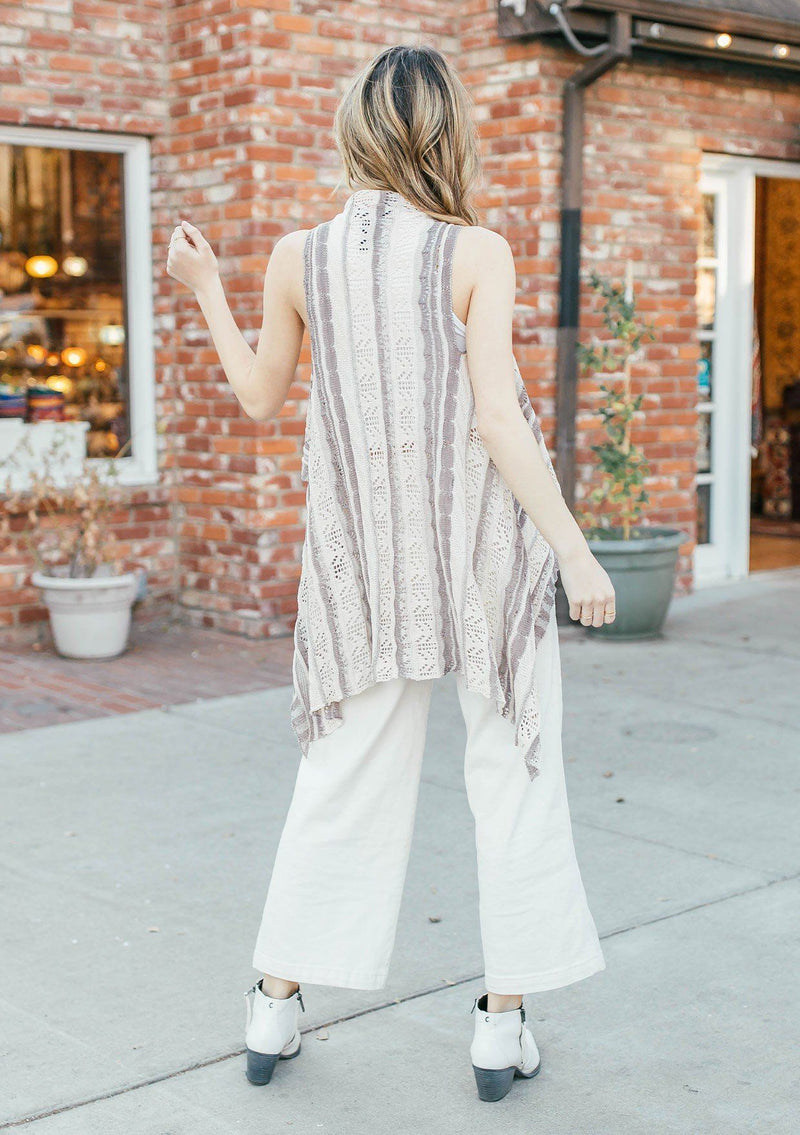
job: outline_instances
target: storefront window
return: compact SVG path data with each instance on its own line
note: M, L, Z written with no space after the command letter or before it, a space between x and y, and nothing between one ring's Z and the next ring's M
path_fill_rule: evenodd
M126 345L125 229L123 195L123 155L119 153L0 143L0 417L21 417L32 423L49 420L87 422L86 441L88 457L111 457L118 453L131 436L129 373Z

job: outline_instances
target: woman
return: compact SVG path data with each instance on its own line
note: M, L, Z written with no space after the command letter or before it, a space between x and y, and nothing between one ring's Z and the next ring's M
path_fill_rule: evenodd
M253 1083L269 1083L277 1060L299 1054L300 982L376 990L386 983L411 839L432 684L452 670L466 727L465 782L475 821L486 992L479 998L470 1053L481 1100L505 1096L515 1076L532 1077L541 1067L536 1044L526 1023L522 995L567 985L606 967L575 857L561 754L561 672L553 598L559 570L572 618L594 627L614 619L614 591L565 504L511 348L516 268L506 239L480 225L469 198L480 166L467 91L436 50L401 46L381 51L356 78L336 111L335 138L351 193L334 219L279 239L265 275L263 325L255 354L234 325L210 246L196 227L182 221L173 234L166 271L195 291L229 382L247 415L265 421L279 414L294 378L305 327L311 332L312 376L301 475L307 486L307 519L294 639L292 723L303 753L277 853L253 959L263 976L247 995L247 1076Z

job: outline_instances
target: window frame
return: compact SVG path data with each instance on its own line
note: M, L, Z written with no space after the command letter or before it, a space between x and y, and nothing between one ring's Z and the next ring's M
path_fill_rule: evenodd
M86 459L94 463L116 463L118 483L124 485L148 485L158 483L155 377L154 311L150 183L151 153L150 139L145 136L45 127L0 125L0 143L62 149L117 153L122 155L124 255L126 310L126 354L128 370L129 417L133 454L119 458L95 457Z

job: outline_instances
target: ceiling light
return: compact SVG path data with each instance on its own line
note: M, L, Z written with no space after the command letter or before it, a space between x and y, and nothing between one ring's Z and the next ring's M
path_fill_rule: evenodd
M57 374L49 377L46 381L46 385L50 388L55 390L67 396L71 396L74 391L74 382L70 377L61 374Z
M733 38L727 33L720 33L715 40L717 46L724 49L730 47Z
M25 269L29 276L36 278L47 278L54 275L58 269L58 263L52 256L46 255L34 255L26 260L25 265Z
M123 344L125 340L125 333L123 325L108 324L100 328L98 336L100 343L106 346L118 346Z
M61 359L65 365L73 367L81 366L86 361L87 353L83 348L75 347L67 347L61 353Z
M69 276L78 277L85 275L88 269L88 263L86 258L75 255L67 255L62 262L63 271Z
M773 46L773 55L779 59L788 58L790 49L787 44L780 43Z

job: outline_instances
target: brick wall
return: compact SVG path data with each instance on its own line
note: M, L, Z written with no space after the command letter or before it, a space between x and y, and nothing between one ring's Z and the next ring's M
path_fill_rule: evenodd
M189 621L253 636L286 634L293 624L304 520L304 489L298 478L310 362L306 341L295 385L278 420L265 424L247 420L227 385L194 299L164 274L167 239L181 216L199 225L216 248L233 313L254 347L261 321L261 287L270 250L280 234L325 220L340 208L330 192L339 173L331 136L333 112L341 91L356 67L386 43L424 41L439 47L457 64L475 99L485 160L485 182L479 203L484 224L504 232L514 248L519 277L515 351L550 444L554 449L554 386L559 230L561 86L578 61L573 53L553 44L499 40L493 0L446 5L430 0L388 4L307 0L107 3L100 0L27 0L25 6L5 6L0 36L0 96L4 121L143 133L151 136L160 477L158 486L132 491L121 531L130 533L129 559L147 567L154 595L178 594ZM660 332L633 373L647 412L634 433L652 463L650 520L679 524L694 534L695 250L699 223L698 169L704 149L797 159L800 98L791 83L750 72L650 58L621 65L588 90L583 264L621 279L628 257L635 262L637 298ZM22 627L43 617L14 548L0 567L0 624ZM596 384L585 379L580 386L578 462L582 496L591 484ZM600 328L590 297L583 296L584 335ZM690 586L690 545L681 560L680 587Z
M114 3L104 0L25 0L24 5L3 3L0 25L0 119L2 123L148 135L154 138L154 183L159 177L159 143L168 133L169 107L165 77L164 5L161 0ZM174 593L175 550L169 477L162 473L158 485L129 489L113 523L124 568L146 568L149 598L138 607L139 618L161 611ZM12 535L0 551L0 632L6 638L41 636L47 632L46 612L30 582L31 563L14 521ZM162 468L166 468L166 436L160 438ZM159 414L164 410L163 396L159 391Z
M157 211L158 233L163 242L181 215L198 225L215 247L232 312L254 348L261 322L263 277L271 247L284 232L311 226L333 215L340 205L330 196L339 174L330 131L336 102L355 68L383 46L418 33L452 53L458 48L451 21L434 0L398 4L265 1L256 5L223 5L217 17L200 4L173 5L170 12L168 69L173 135L164 168L165 193ZM162 367L172 395L181 601L189 621L255 636L284 634L293 626L304 525L305 488L298 480L310 367L307 338L295 384L277 421L257 424L244 416L226 382L194 299L167 277L160 282L157 309L165 337Z
M644 391L643 415L632 434L650 461L648 520L682 527L693 538L682 549L677 586L683 591L691 586L691 558L696 532L694 477L697 429L695 406L697 361L695 279L701 201L697 179L704 150L794 160L800 159L800 91L791 79L770 77L749 68L649 55L618 66L587 90L582 264L584 277L591 268L622 281L629 257L634 263L636 296L643 314L656 324L657 335L633 370L634 392ZM460 71L477 98L489 184L485 224L503 231L515 249L518 277L518 358L552 446L559 245L561 94L564 79L581 65L578 55L552 42L502 40L497 36L494 0L472 0L462 7ZM577 466L579 506L594 483L594 456L589 447L604 436L595 423L599 381L582 377L579 388ZM584 290L581 306L583 339L602 332L596 301Z

